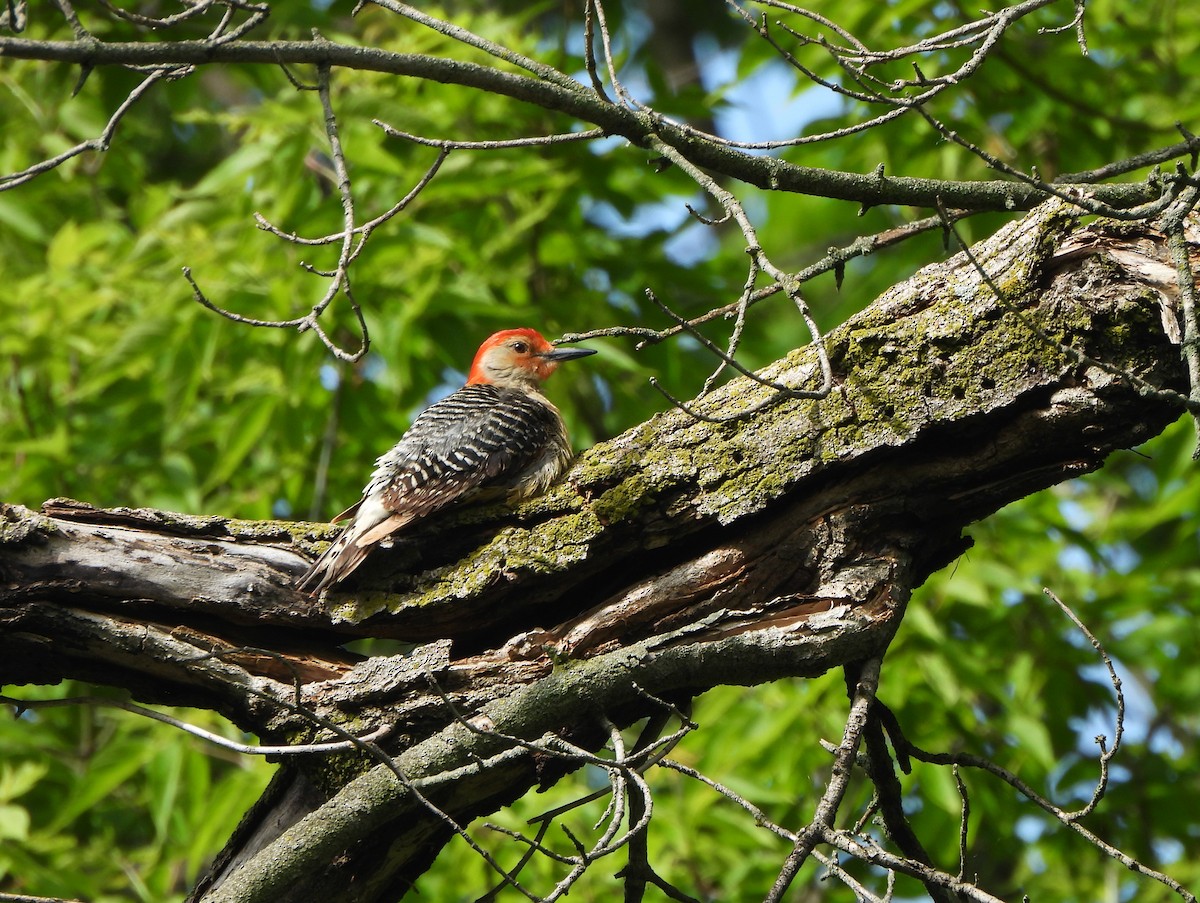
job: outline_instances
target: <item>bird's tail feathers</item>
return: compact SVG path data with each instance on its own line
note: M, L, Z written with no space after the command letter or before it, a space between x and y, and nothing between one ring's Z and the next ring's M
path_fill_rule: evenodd
M348 530L343 532L313 564L307 573L294 584L298 590L310 595L318 595L335 583L345 578L361 564L367 553L367 549L356 543L352 531Z

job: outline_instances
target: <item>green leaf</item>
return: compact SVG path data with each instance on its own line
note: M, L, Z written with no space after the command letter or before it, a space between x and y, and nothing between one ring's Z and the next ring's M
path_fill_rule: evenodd
M205 482L206 492L223 485L243 466L247 457L263 440L279 403L278 397L263 396L238 405L237 427L228 434L221 450L217 465L210 472Z
M22 841L28 838L31 821L29 813L24 807L15 804L5 803L0 805L0 839L4 839Z
M154 745L134 739L113 741L102 747L91 761L85 780L79 780L71 795L57 811L46 829L52 832L61 830L100 801L106 799L133 776L142 770L147 761L158 752Z
M46 763L26 760L13 764L5 762L0 765L0 802L8 802L29 792L46 774L49 767Z
M1057 760L1048 728L1041 719L1019 712L1010 713L1005 725L1012 734L1018 748L1037 763L1039 767L1048 771L1053 768Z

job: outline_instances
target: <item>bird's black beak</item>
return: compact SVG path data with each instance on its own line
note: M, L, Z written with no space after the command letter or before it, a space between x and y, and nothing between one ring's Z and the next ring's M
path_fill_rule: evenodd
M595 349L577 348L557 348L539 355L546 361L559 362L584 357L597 353Z

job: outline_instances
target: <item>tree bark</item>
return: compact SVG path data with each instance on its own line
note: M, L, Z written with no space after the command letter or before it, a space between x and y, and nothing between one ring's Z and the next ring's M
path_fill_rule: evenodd
M289 588L330 527L184 516L137 509L100 510L68 500L51 500L40 513L8 505L0 524L0 684L43 683L70 677L126 688L138 699L211 708L272 743L331 739L322 721L360 735L391 725L382 745L406 780L367 753L288 759L194 894L196 901L393 900L433 859L452 831L431 805L463 824L575 766L553 757L555 735L592 750L606 741L605 717L624 725L712 687L811 676L885 651L913 588L968 548L962 528L1026 494L1099 467L1110 452L1150 439L1182 412L1175 276L1162 234L1149 227L1099 223L1081 229L1066 206L1052 201L974 249L992 285L961 254L893 288L825 339L837 384L824 400L783 399L752 418L716 425L671 410L583 454L560 486L522 507L462 509L431 521L368 561L350 584L313 601ZM726 415L757 405L773 390L738 378L699 402L705 411ZM804 347L762 374L798 389L820 383L816 354ZM348 640L369 635L417 644L409 653L363 659L340 649Z

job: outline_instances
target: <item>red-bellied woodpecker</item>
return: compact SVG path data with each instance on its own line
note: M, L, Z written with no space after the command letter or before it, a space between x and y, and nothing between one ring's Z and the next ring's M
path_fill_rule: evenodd
M484 493L506 494L511 503L543 492L567 468L572 452L559 410L542 394L541 383L552 374L560 362L596 353L589 349L557 349L532 328L503 330L490 336L477 350L466 385L422 412L397 444L380 458L360 501L333 520L353 517L342 533L296 585L301 590L315 595L347 576L359 566L371 548L413 521L426 516L455 501Z

